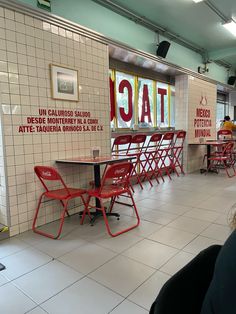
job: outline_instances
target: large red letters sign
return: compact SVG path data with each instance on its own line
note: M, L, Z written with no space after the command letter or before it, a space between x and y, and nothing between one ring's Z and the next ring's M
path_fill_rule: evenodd
M124 89L126 88L128 93L128 112L126 113L123 107L120 107L119 109L120 115L123 120L123 121L127 122L131 120L133 115L133 109L132 102L133 104L132 97L132 87L129 81L127 80L122 80L119 85L119 93L124 93Z
M161 107L160 105L161 109L160 107L161 113L161 122L164 122L164 97L167 93L167 90L162 88L158 88L158 93L161 97L160 101Z
M151 117L150 104L148 92L148 87L145 83L143 86L143 90L142 105L142 110L141 115L140 122L145 122L145 116L149 117L148 118L148 122L151 123Z

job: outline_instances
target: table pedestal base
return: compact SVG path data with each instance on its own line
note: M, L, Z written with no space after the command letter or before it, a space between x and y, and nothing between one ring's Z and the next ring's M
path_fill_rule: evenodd
M95 221L96 221L96 219L103 216L102 212L101 211L97 211L95 212L90 212L90 213L93 217L90 221L90 225L93 226ZM112 216L117 217L117 221L118 220L120 219L120 214L116 213L106 213L106 216L109 216L107 217Z

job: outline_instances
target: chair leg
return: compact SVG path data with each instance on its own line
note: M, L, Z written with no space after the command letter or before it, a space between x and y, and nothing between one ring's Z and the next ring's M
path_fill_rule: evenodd
M101 205L101 209L105 223L107 231L110 236L115 237L119 235L127 232L137 227L140 223L140 219L138 213L137 208L136 206L131 192L128 189L127 193L130 195L133 205L137 219L137 223L134 225L122 230L115 233L112 233L110 228L106 213L105 208L103 204L101 198L100 201Z
M86 212L91 220L91 215L89 211L89 208L88 208L91 197L89 194L87 201L88 202L85 202L83 197L81 195L82 200L84 204L84 208L85 206L81 219L80 223L82 226L86 215Z
M36 232L36 223L39 211L43 196L44 196L44 192L40 197L39 200L36 210L33 221L32 228L33 231Z
M69 218L70 216L70 215L67 209L66 212L66 213ZM62 200L60 200L61 203L64 208L64 204Z
M47 237L50 238L54 239L58 239L61 234L62 229L64 222L65 215L67 211L68 200L65 201L65 203L63 203L63 210L61 214L60 223L57 235L56 236L50 233L45 232L36 228L35 226L39 210L41 204L42 198L45 195L43 194L42 194L39 200L38 206L36 210L35 216L33 221L33 225L32 228L34 232Z

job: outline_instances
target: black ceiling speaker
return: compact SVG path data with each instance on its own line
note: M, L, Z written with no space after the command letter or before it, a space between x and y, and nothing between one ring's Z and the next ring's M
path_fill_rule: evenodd
M170 45L171 44L167 41L163 41L159 43L156 53L156 55L161 57L164 58L165 58L169 49Z
M230 85L234 85L236 81L236 76L230 76L228 79L228 84Z

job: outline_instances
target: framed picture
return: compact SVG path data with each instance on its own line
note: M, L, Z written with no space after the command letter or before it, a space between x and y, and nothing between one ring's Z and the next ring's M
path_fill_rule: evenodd
M55 99L67 100L74 101L78 101L78 71L75 69L67 68L63 66L52 64L50 65L51 71L51 82L52 98Z

